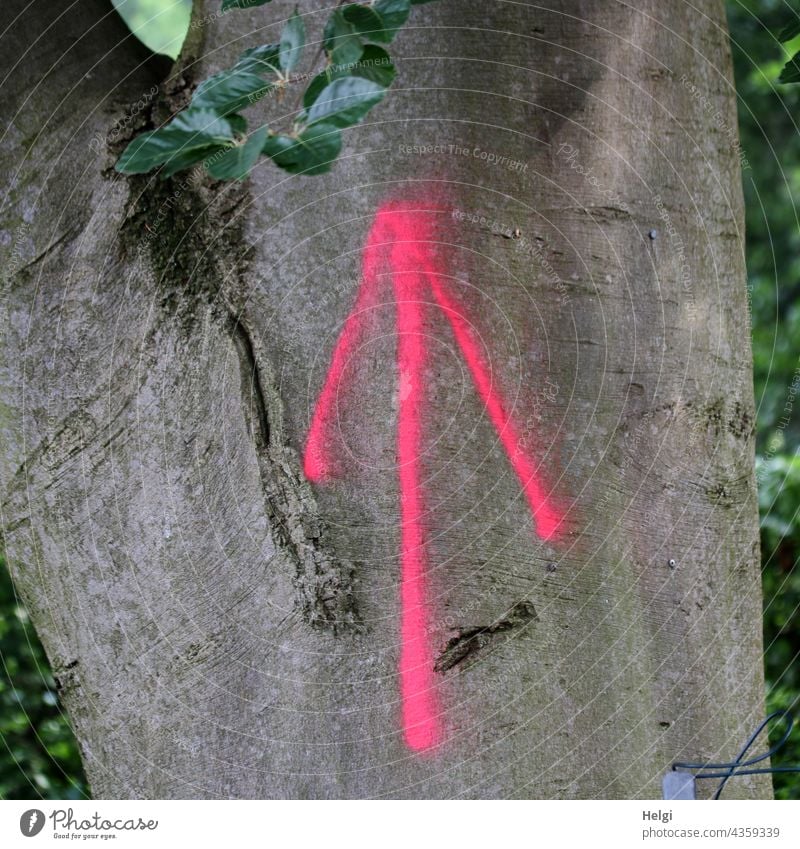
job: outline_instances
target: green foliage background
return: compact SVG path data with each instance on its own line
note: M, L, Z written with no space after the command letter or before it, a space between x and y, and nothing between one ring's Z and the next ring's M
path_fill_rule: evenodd
M800 241L800 216L793 198L800 190L800 85L776 85L776 80L786 60L800 48L800 37L782 46L773 35L787 22L787 8L783 0L729 0L728 9L734 56L742 151L750 167L742 173L747 207L747 261L752 310L756 400L758 408L758 472L762 535L765 658L769 709L789 708L800 713L800 548L800 397ZM71 799L89 795L76 745L65 714L60 710L54 681L42 649L19 599L15 595L4 562L0 561L0 799ZM113 0L130 27L152 49L175 56L186 31L191 0ZM800 798L800 775L777 775L774 782L777 798ZM790 745L773 760L777 764L800 763L800 729L796 729Z
M784 0L729 0L728 7L739 108L739 126L742 151L751 167L742 172L746 204L748 285L751 296L757 424L757 469L761 518L765 657L768 709L800 710L800 570L797 565L800 554L800 415L800 348L800 226L794 196L800 194L800 85L775 84L787 59L800 48L800 36L782 46L774 36L792 16ZM775 775L776 797L800 799L800 775ZM800 764L800 729L796 728L790 743L772 760L775 765Z
M67 719L59 707L55 683L44 653L23 606L15 594L4 562L0 558L0 799L72 799L84 797L88 793L76 744Z

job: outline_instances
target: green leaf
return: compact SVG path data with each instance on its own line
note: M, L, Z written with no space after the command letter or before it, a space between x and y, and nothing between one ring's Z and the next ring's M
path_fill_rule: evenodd
M386 42L391 41L391 35L385 31L384 19L372 8L361 4L350 4L342 8L342 16L353 28L358 35L365 40L372 41Z
M244 180L262 152L269 129L265 126L254 131L244 143L236 145L218 157L213 157L207 166L208 173L219 180L233 179Z
M238 111L260 100L272 87L272 83L267 83L258 75L249 71L234 68L222 71L203 81L193 94L191 108L211 109L223 115Z
M376 45L366 45L360 59L355 65L345 67L350 74L370 80L386 88L391 85L396 75L396 70L387 51Z
M354 25L345 19L341 9L336 9L326 23L323 35L323 41L324 47L332 63L337 64L350 64L358 61L363 51L363 45Z
M310 108L307 118L309 124L325 121L339 127L345 127L358 123L374 105L378 103L385 95L386 91L384 87L370 80L359 77L347 76L335 80L323 89Z
M303 95L303 105L305 110L309 109L324 88L334 79L339 78L343 74L336 74L335 69L342 66L329 66L328 69L320 73L312 79Z
M343 65L332 65L313 79L304 93L303 104L305 108L309 109L324 88L334 80L346 76L356 76L371 80L386 88L390 86L396 76L396 70L387 52L382 48L376 45L366 45L358 62L353 64Z
M279 59L281 67L285 72L290 72L300 60L305 44L306 35L304 22L296 10L285 26L282 32L280 42L280 54Z
M273 43L247 49L240 56L233 70L246 71L259 74L276 73L280 70L280 46Z
M793 83L800 82L800 55L800 51L798 51L784 67L781 72L778 78L778 82L783 83Z
M373 7L374 11L379 14L383 22L386 35L385 42L391 42L399 29L405 23L409 16L411 9L411 0L377 0Z
M263 5L264 5L272 0L223 0L221 9L224 12L237 9L248 9Z
M157 131L149 131L140 134L128 144L115 165L115 170L122 173L146 173L164 162L172 148L166 148L158 143L162 141Z
M217 144L200 148L189 149L175 153L169 159L163 166L160 172L160 178L165 179L180 171L190 168L223 151L229 149L232 143L228 142L224 144Z
M791 40L800 33L800 10L792 13L792 16L782 28L778 35L779 42L786 42Z
M116 164L116 170L123 173L145 173L167 162L174 156L179 155L189 158L196 152L228 142L233 140L233 129L228 121L211 110L190 108L176 116L171 122L159 129L141 134L131 141Z
M247 130L247 121L244 116L236 114L231 114L226 116L226 119L237 136L242 136L246 134Z
M341 134L337 128L323 122L307 128L297 139L283 135L269 136L262 151L272 158L276 165L291 173L302 173L308 175L319 174L329 171L341 148Z

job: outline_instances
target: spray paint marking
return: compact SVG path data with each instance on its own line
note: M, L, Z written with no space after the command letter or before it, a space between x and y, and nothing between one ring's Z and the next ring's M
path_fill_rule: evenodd
M323 388L314 411L304 453L304 472L309 481L324 482L340 472L326 446L333 421L336 396L347 363L364 335L366 314L378 303L379 274L384 262L391 274L396 305L397 365L403 384L399 399L397 442L399 486L401 498L400 681L403 731L406 743L414 752L430 749L441 741L441 729L435 689L432 652L427 633L428 618L426 587L427 560L423 525L424 499L421 483L422 426L420 413L424 405L424 372L428 354L424 332L425 311L434 302L447 318L483 403L522 486L539 538L553 540L563 519L548 497L533 460L523 451L519 432L499 392L467 318L450 291L444 269L440 268L434 250L433 219L444 210L397 201L381 205L362 253L362 280L355 306L348 317L336 344Z

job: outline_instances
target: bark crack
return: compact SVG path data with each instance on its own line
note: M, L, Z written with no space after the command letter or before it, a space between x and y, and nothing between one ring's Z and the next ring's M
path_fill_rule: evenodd
M487 626L478 626L461 630L449 640L445 648L434 663L434 671L443 673L457 665L487 645L495 635L523 626L532 621L538 621L538 615L533 604L527 601L516 603L507 616Z
M268 448L270 440L270 428L265 399L254 351L250 335L244 325L238 318L230 316L230 332L239 356L242 375L242 384L243 398L247 401L249 396L252 420L257 423L258 427L254 429L254 437L258 447L262 449Z
M241 319L229 314L229 330L239 357L242 397L245 415L256 448L265 507L272 531L281 550L289 556L295 570L294 581L303 618L312 626L334 629L361 630L355 602L353 583L354 568L350 562L336 558L327 549L323 540L325 526L309 485L301 476L299 460L296 454L282 439L279 427L272 426L269 410L275 410L278 421L281 401L278 393L264 377L252 336Z

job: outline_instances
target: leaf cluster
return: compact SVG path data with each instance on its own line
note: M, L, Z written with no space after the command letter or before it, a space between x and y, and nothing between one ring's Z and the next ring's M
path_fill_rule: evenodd
M198 85L188 107L160 128L142 133L130 142L115 165L119 172L130 174L146 173L160 167L163 178L202 163L211 176L221 180L244 179L261 155L269 157L277 166L290 173L319 174L329 170L342 149L342 130L359 123L384 97L397 72L386 49L409 18L412 7L432 0L374 0L370 2L341 4L333 9L326 23L317 57L325 62L319 72L297 76L294 72L303 59L307 40L304 19L296 9L283 28L279 42L252 47L243 52L232 67L221 70ZM265 125L250 129L243 111L269 95L282 96L293 83L310 78L290 127L276 130ZM223 0L222 11L260 6L271 0Z

